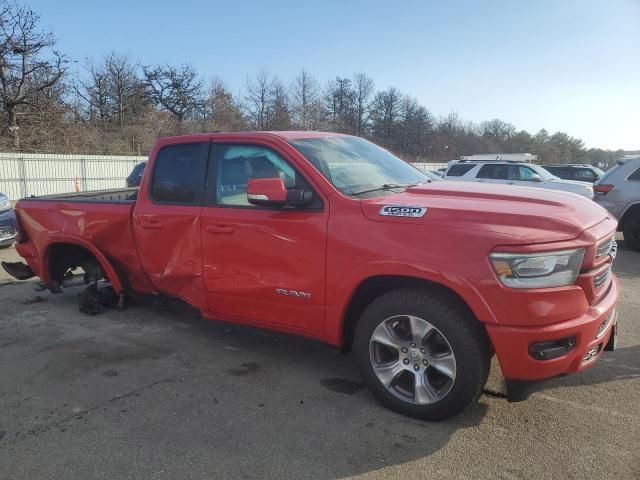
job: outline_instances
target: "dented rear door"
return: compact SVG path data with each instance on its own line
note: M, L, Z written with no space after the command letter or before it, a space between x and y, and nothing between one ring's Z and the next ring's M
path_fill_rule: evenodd
M209 142L165 145L157 152L151 166L152 170L143 183L133 217L133 225L139 257L144 270L154 287L161 293L183 299L197 308L204 309L206 302L203 291L202 272L202 250L200 230L200 217L204 195Z

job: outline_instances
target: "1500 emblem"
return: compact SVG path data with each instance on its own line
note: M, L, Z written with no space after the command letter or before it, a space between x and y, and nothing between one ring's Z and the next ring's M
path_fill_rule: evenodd
M311 299L311 294L307 292L292 290L287 289L277 288L275 293L279 294L292 297L298 297L306 299Z
M427 207L413 206L391 205L387 205L382 207L379 213L382 216L412 217L423 217L427 211Z

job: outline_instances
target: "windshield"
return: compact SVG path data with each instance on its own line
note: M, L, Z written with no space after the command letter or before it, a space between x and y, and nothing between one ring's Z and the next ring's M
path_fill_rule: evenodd
M425 174L386 150L368 141L358 137L342 136L333 137L294 139L289 143L309 160L338 190L348 195L354 195L378 190L382 191L399 186L413 185L430 181Z

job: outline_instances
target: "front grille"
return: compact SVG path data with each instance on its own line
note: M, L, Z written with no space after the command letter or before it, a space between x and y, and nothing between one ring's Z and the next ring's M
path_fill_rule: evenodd
M606 270L593 277L593 283L596 289L600 288L607 280L608 279L611 272L611 267L609 266Z
M617 245L613 236L599 245L596 250L596 259L599 259L609 254L617 249Z

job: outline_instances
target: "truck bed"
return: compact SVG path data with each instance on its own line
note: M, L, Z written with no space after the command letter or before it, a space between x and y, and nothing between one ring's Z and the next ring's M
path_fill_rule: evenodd
M22 200L62 201L81 202L104 203L130 203L135 202L138 192L138 186L131 188L127 188L78 192L27 197Z

